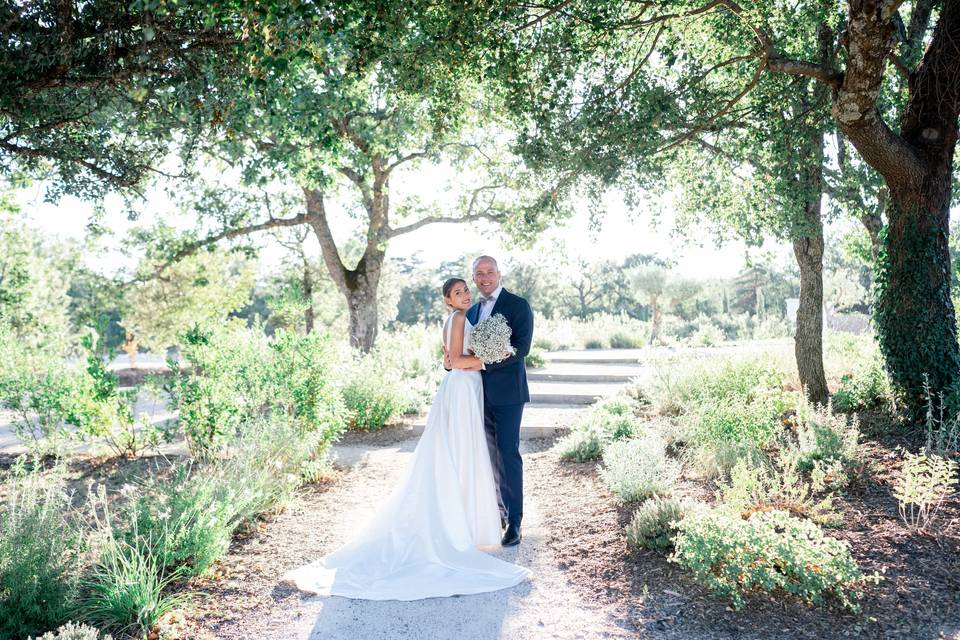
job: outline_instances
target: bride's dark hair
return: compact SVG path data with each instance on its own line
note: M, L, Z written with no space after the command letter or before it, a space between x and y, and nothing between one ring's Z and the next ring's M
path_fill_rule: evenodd
M466 285L466 281L461 278L453 277L445 281L442 287L442 294L445 299L455 286L459 283Z

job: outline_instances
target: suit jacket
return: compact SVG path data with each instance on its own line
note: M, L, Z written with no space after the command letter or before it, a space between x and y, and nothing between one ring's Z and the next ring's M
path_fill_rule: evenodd
M532 343L534 319L531 307L525 299L502 289L491 312L491 316L498 313L503 315L512 330L510 343L516 350L516 354L500 362L485 365L485 370L481 371L483 382L485 401L490 406L514 405L529 402L529 393L525 365L525 357L529 354ZM480 310L479 301L469 309L467 317L475 326L478 322Z

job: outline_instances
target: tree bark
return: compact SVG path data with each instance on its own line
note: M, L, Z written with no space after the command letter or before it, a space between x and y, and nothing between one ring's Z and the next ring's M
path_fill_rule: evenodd
M859 55L853 56L833 111L838 123L866 161L881 173L889 190L888 228L879 267L876 312L879 342L893 383L903 392L905 404L914 416L922 415L927 397L936 405L942 394L952 393L960 375L960 359L950 287L951 267L948 244L953 156L957 141L960 95L960 0L943 0L935 31L918 67L910 77L910 97L901 118L899 135L894 134L881 122L876 109L876 92L882 79L882 61L889 51L892 28L884 12L858 2L851 2L851 43ZM863 61L871 52L880 56L880 67Z
M658 296L654 294L650 294L650 305L652 312L652 318L651 335L649 343L651 346L656 344L660 338L662 319L662 312L658 300Z
M304 311L305 333L309 335L313 331L315 322L315 312L313 302L313 280L309 264L304 255L302 255L303 265L302 286L303 296L307 304Z
M322 191L304 188L306 207L310 224L320 244L324 262L334 282L346 300L348 308L350 345L366 353L371 350L377 337L378 327L377 292L383 264L385 243L368 242L364 255L353 269L348 269L342 261L328 223Z
M822 197L824 189L824 130L821 125L813 124L803 128L804 136L801 152L806 166L801 172L798 187L805 195L801 232L793 238L793 248L800 272L800 294L796 320L795 355L800 381L808 399L813 403L825 405L830 397L823 365L823 265L824 243L822 219ZM818 63L828 65L833 57L833 33L824 23L818 27L819 50ZM814 83L812 97L814 104L810 105L806 89L802 93L801 105L803 113L812 107L827 104L829 99L826 86Z
M805 215L809 230L807 235L793 240L793 249L800 271L800 293L795 336L795 356L800 380L809 401L826 405L829 393L826 381L822 357L823 309L823 293L822 264L824 249L824 242L819 191L815 202L811 200L807 203Z
M938 170L931 171L920 186L907 185L891 189L891 202L888 211L888 227L878 278L876 309L880 347L886 359L892 381L904 393L906 405L914 415L921 415L929 392L931 401L939 406L940 395L950 393L957 381L960 365L954 310L950 293L951 265L948 245L951 172L945 162Z

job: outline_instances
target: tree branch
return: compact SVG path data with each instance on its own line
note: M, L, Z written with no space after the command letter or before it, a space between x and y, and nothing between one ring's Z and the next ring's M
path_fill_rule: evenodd
M270 218L264 222L231 229L226 229L202 239L184 246L161 264L148 276L138 276L125 284L143 282L160 277L164 271L177 262L189 256L194 254L202 248L225 240L229 240L254 234L263 231L276 228L298 226L309 222L307 214L303 213L291 218Z
M320 243L322 256L330 276L343 294L347 295L349 291L348 276L349 272L342 260L327 219L322 190L303 188L305 197L308 220Z

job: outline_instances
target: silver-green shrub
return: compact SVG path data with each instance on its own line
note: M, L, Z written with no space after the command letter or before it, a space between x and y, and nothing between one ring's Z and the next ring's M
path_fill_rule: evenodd
M42 632L65 621L75 601L80 563L81 537L69 516L71 499L66 491L63 473L59 468L47 473L29 471L23 466L15 468L9 481L6 501L0 507L0 637L19 637Z
M637 547L661 551L667 551L672 549L675 537L678 531L677 525L686 513L698 507L694 502L682 498L655 496L643 502L633 515L626 528L626 535L629 542Z
M681 463L668 457L664 441L657 436L652 434L642 438L613 442L604 449L601 476L611 491L623 502L632 502L657 495L671 495L681 471Z
M113 640L110 635L101 636L100 632L94 628L86 625L72 622L69 622L54 631L48 632L34 639L29 640Z

